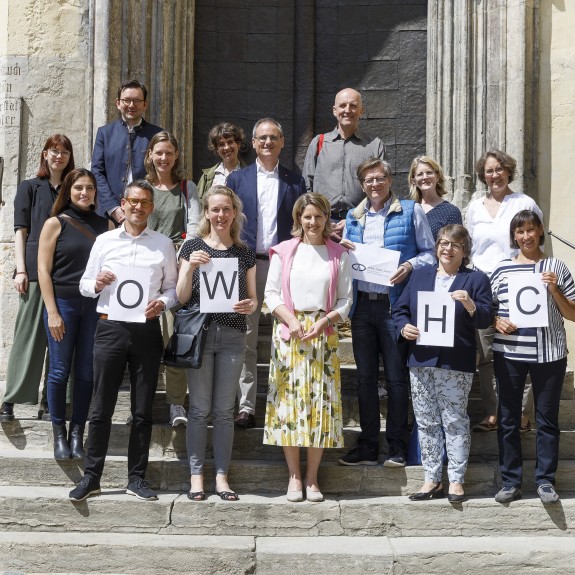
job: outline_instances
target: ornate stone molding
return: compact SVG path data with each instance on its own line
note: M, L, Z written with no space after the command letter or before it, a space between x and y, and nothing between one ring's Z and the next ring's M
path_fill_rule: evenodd
M454 203L460 207L466 206L475 190L481 191L483 186L476 182L473 166L475 162L486 149L495 148L503 149L518 160L518 172L513 188L535 195L537 103L537 36L538 8L535 0L429 0L428 13L427 140L427 153L440 162L451 181Z

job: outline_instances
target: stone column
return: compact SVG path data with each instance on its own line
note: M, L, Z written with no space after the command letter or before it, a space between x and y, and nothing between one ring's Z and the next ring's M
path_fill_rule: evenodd
M128 0L121 2L110 0L99 0L95 2L94 63L93 130L118 117L115 103L117 87L125 80L135 78L147 85L149 105L145 115L147 120L163 127L174 133L180 145L185 172L191 175L192 159L194 28L195 0Z
M534 0L429 0L428 15L427 139L427 153L439 161L450 179L454 204L464 208L477 188L479 194L485 189L474 175L474 163L486 149L501 148L518 160L518 173L513 185L514 190L527 192L537 200L535 187L537 104L536 98L537 38L536 34L538 11Z

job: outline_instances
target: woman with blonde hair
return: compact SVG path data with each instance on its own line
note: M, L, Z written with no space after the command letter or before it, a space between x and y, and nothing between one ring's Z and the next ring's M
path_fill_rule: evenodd
M287 500L293 502L302 501L305 494L308 501L318 502L323 500L317 476L324 448L343 448L343 431L340 380L339 341L336 324L346 318L352 302L351 268L346 249L330 240L330 205L326 197L316 193L308 193L299 197L293 208L293 238L270 249L271 259L265 291L266 304L275 317L264 433L264 444L283 446L289 473ZM303 480L300 468L300 450L303 446L307 448L307 469Z
M247 326L246 315L253 313L257 307L255 276L255 254L240 240L244 219L241 199L229 188L217 185L210 188L202 198L203 213L198 230L198 236L185 242L180 251L180 268L177 286L178 300L187 308L200 304L200 266L208 263L214 258L233 258L238 260L239 299L231 313L212 313L200 369L186 369L189 391L189 406L187 436L187 445L191 476L191 488L187 498L193 501L201 501L205 499L203 470L206 450L208 421L211 414L213 426L213 447L216 476L215 483L215 493L224 501L236 501L240 498L229 486L227 474L232 451L234 432L233 412L237 387L244 359Z
M411 164L408 176L408 180L410 187L410 199L414 200L421 205L425 213L433 235L435 241L439 230L446 225L453 224L462 224L461 210L443 198L447 193L444 174L440 165L434 160L428 156L423 155L414 158Z

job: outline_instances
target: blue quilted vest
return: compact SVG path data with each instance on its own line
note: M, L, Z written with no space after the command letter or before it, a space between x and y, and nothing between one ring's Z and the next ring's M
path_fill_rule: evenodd
M399 200L403 211L397 212L391 212L386 216L384 224L384 248L400 251L400 263L416 256L418 252L413 215L415 202L411 200ZM363 236L364 226L353 215L353 210L349 210L346 219L346 238L355 243L363 243ZM389 294L391 307L396 302L407 283L407 280L390 288ZM354 308L356 299L357 282L354 281ZM352 308L350 315L354 312Z

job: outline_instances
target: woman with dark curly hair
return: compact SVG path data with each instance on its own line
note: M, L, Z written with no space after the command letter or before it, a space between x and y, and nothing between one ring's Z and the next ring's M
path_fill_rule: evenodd
M208 149L222 160L210 168L204 169L201 177L198 183L198 194L201 199L208 189L214 185L225 185L228 175L232 172L240 169L246 167L245 162L239 158L240 149L245 137L243 129L240 127L228 122L222 122L211 129L208 135Z

